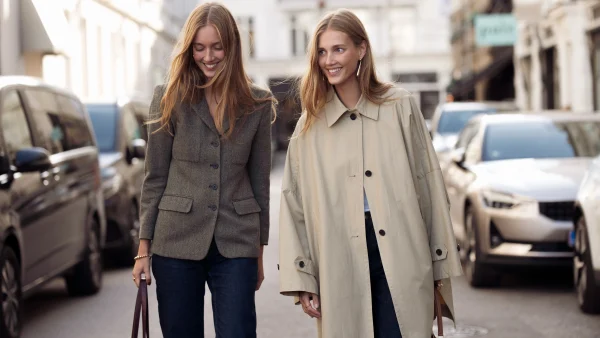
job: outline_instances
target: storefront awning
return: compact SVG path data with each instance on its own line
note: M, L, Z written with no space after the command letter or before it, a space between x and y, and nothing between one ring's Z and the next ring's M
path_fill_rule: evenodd
M21 0L21 22L22 44L23 52L34 52L44 54L64 54L65 42L69 37L69 26L64 13L59 5L55 1L41 0Z
M513 48L503 48L494 58L494 60L484 69L479 72L452 82L447 90L456 97L465 95L474 90L476 84L481 80L493 77L499 74L505 67L505 66L513 61Z

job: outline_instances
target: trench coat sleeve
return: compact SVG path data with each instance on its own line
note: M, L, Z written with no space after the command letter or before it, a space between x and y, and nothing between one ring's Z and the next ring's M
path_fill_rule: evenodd
M448 197L439 163L428 132L423 116L411 95L406 95L403 99L403 109L410 109L410 136L412 146L411 150L417 178L416 186L422 215L429 237L429 242L432 259L434 280L441 280L462 275L462 268L449 212L450 202Z
M148 140L145 161L145 174L141 192L140 229L140 239L153 239L155 225L158 214L158 205L165 189L167 183L172 151L173 136L164 129L157 131L160 127L160 122L148 124ZM149 111L149 119L154 120L161 117L160 103L164 94L165 88L163 84L155 87L154 92Z
M279 234L279 246L280 294L288 296L294 296L297 304L299 291L318 294L318 283L314 263L311 259L308 241L308 237L303 208L302 192L298 183L299 175L299 168L297 134L303 123L299 121L288 147L282 184L282 191L280 207Z

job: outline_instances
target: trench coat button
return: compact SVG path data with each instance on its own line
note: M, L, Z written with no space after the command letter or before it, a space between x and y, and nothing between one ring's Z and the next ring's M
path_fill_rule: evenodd
M219 168L219 165L215 163L210 165L212 167L210 168L217 169Z
M379 232L379 233L381 236L385 236L386 233L385 230L381 229Z
M208 187L213 190L217 190L217 188L218 188L216 184L212 184Z
M369 170L368 169L365 173L365 174L367 177L371 177L372 176L372 172Z
M461 245L457 244L457 251L460 251L460 246Z
M300 268L304 268L305 267L305 263L302 261L300 261L299 264Z
M354 120L358 117L357 116L355 113L352 113L350 116L351 119Z
M441 256L443 252L442 251L441 249L437 249L436 252L437 255L440 256Z

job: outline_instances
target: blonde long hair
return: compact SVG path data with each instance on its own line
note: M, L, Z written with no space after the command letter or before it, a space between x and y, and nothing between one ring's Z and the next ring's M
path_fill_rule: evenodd
M309 68L301 80L300 89L300 96L303 110L306 115L306 121L302 133L306 132L315 121L320 110L325 106L328 92L332 87L318 65L318 44L321 34L329 29L346 33L357 47L364 41L366 45L366 52L361 62L361 67L358 79L360 88L365 98L379 105L389 100L383 96L394 84L380 82L377 78L369 39L361 20L353 13L346 9L340 9L325 16L319 23L310 43L309 58Z
M219 133L226 138L230 137L233 132L239 112L253 113L257 108L257 104L270 102L272 106L272 112L275 117L275 98L271 96L261 98L252 96L251 81L245 72L242 60L242 51L240 35L236 22L229 10L219 3L210 2L201 4L190 13L181 32L178 42L175 48L167 78L167 86L160 105L162 114L160 118L149 123L161 122L161 129L165 129L172 134L170 122L175 113L178 106L182 103L196 103L203 99L206 87L213 86L222 96L217 105L215 124ZM213 25L219 34L225 53L225 57L218 72L209 82L193 59L192 45L198 30L208 25ZM229 130L224 134L223 127L226 117L229 122Z

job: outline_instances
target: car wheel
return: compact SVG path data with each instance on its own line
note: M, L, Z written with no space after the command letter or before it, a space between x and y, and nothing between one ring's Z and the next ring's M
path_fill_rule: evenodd
M20 336L22 321L22 293L20 275L20 265L15 253L10 247L5 247L0 255L0 280L1 296L0 319L0 337L16 338Z
M129 222L130 228L129 232L123 235L128 237L124 240L126 240L126 244L123 249L118 251L117 256L114 260L118 265L123 266L131 266L135 263L133 258L138 254L139 240L140 221L139 214L139 210L136 203L132 202L130 207L129 214Z
M83 260L75 266L72 273L66 276L67 289L70 295L77 296L91 295L96 293L101 289L103 268L102 261L102 251L100 246L99 225L96 219L92 218L92 222L87 241L87 245Z
M492 286L498 284L499 276L487 266L478 259L481 255L477 239L478 228L473 214L472 207L468 205L465 215L466 240L464 249L465 253L463 257L465 257L465 275L470 285L474 287L479 287Z
M577 221L576 226L574 254L574 281L579 305L582 311L586 313L595 314L600 313L600 286L596 283L593 272L589 242L585 217L581 216Z

